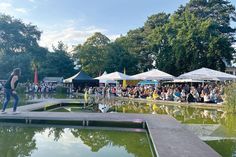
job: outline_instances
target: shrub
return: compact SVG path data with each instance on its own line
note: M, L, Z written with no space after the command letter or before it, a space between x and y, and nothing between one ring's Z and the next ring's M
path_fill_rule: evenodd
M230 84L224 88L224 94L225 98L224 100L224 104L226 107L227 112L230 113L236 113L236 83L231 83L233 84Z

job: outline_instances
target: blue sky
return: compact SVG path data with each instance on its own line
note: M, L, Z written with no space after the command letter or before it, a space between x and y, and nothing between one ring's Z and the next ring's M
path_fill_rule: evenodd
M0 0L0 11L21 19L27 23L31 22L33 24L38 26L39 30L43 31L40 43L42 46L49 47L53 44L55 44L59 41L63 41L70 46L82 43L95 32L101 32L113 40L122 34L125 35L130 29L134 29L142 26L147 19L147 17L153 14L161 12L173 13L181 4L184 5L190 0ZM231 0L232 4L236 5L236 0Z

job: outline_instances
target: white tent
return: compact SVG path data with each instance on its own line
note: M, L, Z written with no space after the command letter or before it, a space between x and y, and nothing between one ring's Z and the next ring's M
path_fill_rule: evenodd
M169 74L164 72L157 69L152 69L152 70L138 74L131 76L132 79L137 80L173 80L175 77Z
M111 83L112 84L116 84L116 81L112 80L103 79L99 79L99 83L110 84ZM103 76L107 75L107 74L106 70L101 76ZM97 78L99 78L98 76Z
M180 79L187 79L204 80L211 80L218 81L235 80L236 78L236 76L234 75L229 74L222 72L214 70L207 68L202 68L200 69L199 69L183 74L178 77Z
M110 74L103 75L99 77L94 78L96 79L101 80L132 80L132 78L128 75L123 74L123 73L118 72L114 72L112 73L108 73Z

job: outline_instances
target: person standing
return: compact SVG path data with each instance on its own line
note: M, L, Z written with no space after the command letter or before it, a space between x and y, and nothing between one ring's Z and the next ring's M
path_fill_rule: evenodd
M16 111L19 99L19 98L15 90L17 86L19 78L21 74L21 69L19 68L15 68L11 74L11 75L7 81L4 87L4 91L5 97L2 110L2 114L6 113L6 111L5 110L10 100L11 95L14 99L13 109L13 113L15 114L20 113Z

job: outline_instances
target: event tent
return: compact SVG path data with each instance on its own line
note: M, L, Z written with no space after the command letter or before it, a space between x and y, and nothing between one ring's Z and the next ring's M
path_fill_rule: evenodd
M132 79L137 80L173 80L175 77L169 74L164 72L157 69L152 69L152 70L138 74L131 76Z
M108 73L110 74L103 75L99 77L94 78L96 79L101 80L132 80L132 78L128 75L123 74L123 73L118 72L114 72L112 73Z
M112 80L103 79L99 79L99 83L106 84L116 84L116 81ZM101 76L103 76L107 75L107 74L106 70Z
M94 79L86 74L85 72L81 71L79 72L73 76L67 79L63 80L63 83L73 83L74 88L80 88L82 89L87 86L90 87L91 87L99 86L99 80L95 79Z
M200 69L199 69L183 74L178 77L178 79L187 79L204 80L209 80L218 81L235 80L236 78L236 76L234 75L229 74L222 72L214 70L207 68L202 68Z
M72 83L73 81L73 79L80 80L93 80L93 78L87 75L85 72L81 71L77 73L71 77L63 80L63 83Z

